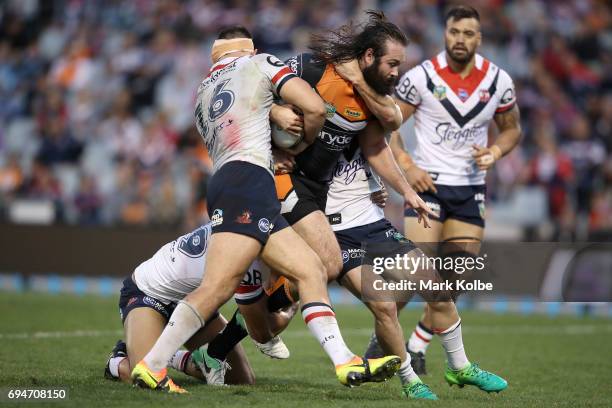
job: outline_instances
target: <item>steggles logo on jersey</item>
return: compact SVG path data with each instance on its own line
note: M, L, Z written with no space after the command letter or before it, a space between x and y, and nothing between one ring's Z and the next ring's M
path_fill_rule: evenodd
M463 147L467 144L475 141L478 134L478 127L470 127L463 129L455 128L449 121L444 123L441 123L436 126L436 134L439 138L431 142L435 145L439 145L446 142L452 149L459 149Z
M223 222L223 211L220 209L215 209L211 218L211 224L213 227L216 226L221 225Z
M252 222L251 216L251 212L247 210L244 210L241 215L236 218L235 222L241 224L251 224Z
M446 87L441 85L434 87L433 95L436 99L441 100L446 98Z
M490 94L488 90L486 89L481 89L479 92L479 98L480 102L485 103L487 103L490 99Z
M326 118L329 119L333 118L334 114L335 114L336 110L335 106L327 102L325 102L326 114Z
M338 162L334 171L334 177L343 177L344 179L342 180L346 185L351 184L354 180L358 172L366 167L366 161L360 154L357 159L351 161L351 162L344 164L342 162ZM372 172L366 171L366 177L370 177Z

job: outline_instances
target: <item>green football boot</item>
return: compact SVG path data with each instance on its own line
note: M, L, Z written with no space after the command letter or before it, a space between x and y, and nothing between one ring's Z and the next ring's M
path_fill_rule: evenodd
M482 369L475 363L470 363L470 365L460 370L454 370L447 368L445 375L445 379L450 386L457 385L462 388L466 385L473 385L486 392L499 392L507 388L508 384L506 380L492 373Z
M427 385L420 381L414 381L411 383L402 385L402 394L406 397L413 399L438 400L438 398L436 395Z

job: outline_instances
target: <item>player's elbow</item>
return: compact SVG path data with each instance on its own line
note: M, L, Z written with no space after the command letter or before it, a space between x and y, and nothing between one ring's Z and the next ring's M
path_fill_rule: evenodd
M381 115L383 117L379 118L381 123L381 124L386 131L393 131L399 129L402 123L402 119L400 114L398 114L397 109L393 109L389 109L388 111Z
M313 104L312 111L310 112L312 117L318 121L324 121L326 117L326 109L324 103L321 101L317 102L319 103Z
M321 124L322 125L325 120L326 116L326 111L325 106L320 98L318 98L319 100L305 105L302 109L304 116L305 120L309 120L313 123Z

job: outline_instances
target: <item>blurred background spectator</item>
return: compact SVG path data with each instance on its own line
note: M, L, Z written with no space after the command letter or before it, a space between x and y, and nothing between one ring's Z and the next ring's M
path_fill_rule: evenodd
M162 0L158 1L6 0L0 4L0 216L9 220L10 206L21 199L45 200L53 204L55 222L92 225L155 225L188 229L205 220L206 184L212 166L195 128L192 114L197 86L210 67L209 52L216 33L222 26L241 23L253 31L258 50L284 57L307 50L308 36L313 30L337 27L351 19L359 20L363 9L380 8L410 36L406 69L443 48L443 12L450 3L427 0L344 0L340 1L266 0ZM612 229L612 52L611 10L607 2L594 0L552 1L522 0L514 1L483 0L470 2L482 15L483 45L479 52L508 71L515 80L525 136L520 147L490 171L489 206L508 201L525 186L535 186L545 193L548 230L531 232L524 236L533 239L587 239L590 233Z

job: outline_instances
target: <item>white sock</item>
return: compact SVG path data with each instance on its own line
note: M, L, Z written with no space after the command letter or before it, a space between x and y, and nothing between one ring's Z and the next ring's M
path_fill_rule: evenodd
M462 339L461 320L460 318L457 322L447 329L439 334L440 339L446 354L449 367L454 370L459 370L469 366L469 361L466 355Z
M119 378L119 368L120 364L123 360L127 358L128 357L122 356L118 357L115 357L110 359L109 364L109 368L111 375L115 378Z
M411 363L410 355L407 353L407 359L402 363L398 372L398 376L399 376L402 384L409 384L415 381L421 381L417 374L414 371L410 363Z
M416 353L421 352L425 354L432 338L433 338L433 333L428 329L420 322L419 322L412 333L409 339L408 345L408 349L412 352Z
M178 350L170 360L168 363L169 366L176 370L181 372L185 372L185 368L191 352L186 350Z
M194 308L185 301L180 301L171 316L167 325L153 347L144 358L144 361L150 369L156 372L166 368L168 362L177 350L203 326L205 322Z
M350 351L344 341L340 332L336 318L332 308L325 303L313 302L302 306L302 316L310 331L323 347L325 351L336 366L346 363L356 356Z

